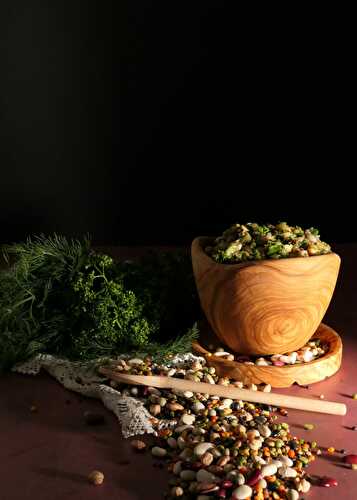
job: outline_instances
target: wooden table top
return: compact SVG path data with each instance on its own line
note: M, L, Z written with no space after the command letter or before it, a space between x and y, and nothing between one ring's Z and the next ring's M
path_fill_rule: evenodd
M128 500L160 500L167 487L168 474L164 469L154 468L150 454L139 455L132 453L129 442L123 439L115 416L105 409L100 402L88 399L66 390L48 375L44 374L34 377L15 374L8 374L0 378L0 461L2 469L0 492L0 500L89 500L97 498ZM317 441L321 447L343 448L349 453L357 453L357 432L349 429L357 423L357 401L350 396L357 391L357 244L337 245L333 248L342 258L341 272L333 299L324 321L342 335L344 347L342 369L329 380L315 384L306 389L294 386L278 392L315 398L324 393L325 399L342 402L348 405L348 414L344 417L329 416L291 410L283 420L289 423L293 433L304 438ZM342 463L339 453L331 456L324 453L308 469L308 473L331 476L338 480L339 486L335 488L314 487L305 495L306 499L334 499L339 496L348 500L357 499L357 472L346 468ZM86 410L101 412L105 415L106 422L104 426L92 427L84 425L83 414ZM102 470L106 476L102 486L96 487L87 484L86 477L92 469ZM114 255L125 259L141 253L147 249L108 249ZM311 423L315 425L314 431L303 430L303 423ZM30 412L31 405L37 405L38 412Z

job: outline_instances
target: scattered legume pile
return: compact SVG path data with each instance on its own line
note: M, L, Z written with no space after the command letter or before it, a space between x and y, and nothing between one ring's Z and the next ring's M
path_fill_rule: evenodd
M235 355L226 351L223 347L214 348L212 345L208 347L213 351L212 354L227 360L241 362L248 365L267 366L271 365L278 366L290 365L306 363L316 360L327 353L329 349L329 345L317 338L313 339L296 352L291 352L284 354L276 354L266 357L254 357Z
M319 230L315 228L303 229L298 226L290 226L285 222L281 222L275 225L270 224L262 225L255 223L239 224L235 224L226 230L209 245L205 247L205 252L212 257L215 261L223 263L234 263L252 260L273 259L277 259L289 257L305 257L325 254L331 252L331 247L326 243L320 240Z
M307 466L320 452L316 442L309 442L291 435L288 423L277 423L277 409L269 406L185 391L164 390L151 387L120 385L122 393L140 398L152 416L152 422L158 433L150 452L155 459L164 460L173 476L167 498L209 500L213 498L238 500L251 498L255 500L277 499L297 499L300 493L306 493L310 488L311 484L305 471ZM179 368L160 366L146 358L117 361L116 367L117 371L135 374L170 376L215 384L243 386L241 382L217 377L214 367L207 367L204 360L184 364ZM144 450L146 445L134 440L132 444L135 450ZM262 386L260 390L271 391L271 386ZM254 390L258 390L257 386L249 386ZM115 386L120 384L110 382ZM330 480L329 486L334 486Z

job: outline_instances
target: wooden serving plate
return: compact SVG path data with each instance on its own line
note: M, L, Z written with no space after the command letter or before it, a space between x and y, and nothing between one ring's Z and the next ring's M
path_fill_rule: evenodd
M342 342L340 336L330 327L321 323L312 338L316 337L329 344L329 351L323 356L315 360L308 363L289 365L285 365L281 367L271 366L267 366L247 365L242 362L233 361L229 361L213 355L206 346L208 346L213 337L211 332L204 330L201 339L193 344L194 351L205 357L208 365L214 367L219 376L242 381L245 384L253 383L258 384L264 383L269 384L273 387L288 387L296 382L300 385L306 385L321 381L335 374L340 369L342 358Z

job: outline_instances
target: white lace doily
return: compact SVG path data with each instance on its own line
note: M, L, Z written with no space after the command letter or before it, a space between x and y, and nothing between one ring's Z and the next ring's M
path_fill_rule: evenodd
M86 396L101 399L104 405L116 415L121 425L122 433L125 438L140 434L151 433L156 433L152 425L152 417L143 404L143 403L134 397L122 394L117 390L103 383L106 379L98 375L96 368L104 360L96 360L89 362L73 362L66 360L57 358L51 355L44 355L40 354L28 361L14 366L13 371L18 373L30 375L35 375L39 373L41 369L45 370L58 381L67 389L72 390ZM180 367L195 360L203 361L201 357L197 357L189 353L179 356L177 356L170 361L169 367ZM174 422L162 421L159 426L162 427L173 424ZM127 356L122 356L117 359L123 358L127 358Z

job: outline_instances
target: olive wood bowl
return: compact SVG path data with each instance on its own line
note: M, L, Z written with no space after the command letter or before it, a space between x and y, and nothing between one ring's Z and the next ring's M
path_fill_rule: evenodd
M205 237L197 237L192 244L191 251L194 276L202 308L213 330L220 340L233 351L242 354L256 355L281 354L297 350L309 340L318 328L330 302L335 287L340 265L340 257L334 253L317 256L252 261L236 264L217 264L203 249L210 239Z

